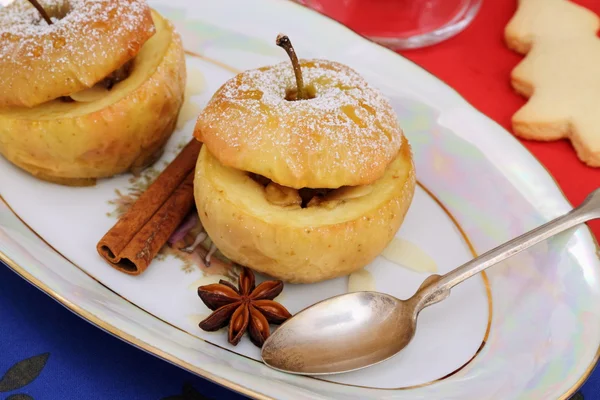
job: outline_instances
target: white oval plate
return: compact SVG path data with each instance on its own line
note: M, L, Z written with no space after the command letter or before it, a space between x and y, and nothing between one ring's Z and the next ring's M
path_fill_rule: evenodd
M271 370L259 362L259 351L245 337L236 348L227 343L225 332L206 333L196 326L209 312L196 294L197 285L236 275L234 270L203 266L198 255L167 248L142 276L131 278L107 266L94 250L98 240L115 223L116 218L191 137L194 118L213 92L237 71L285 60L287 55L273 43L278 32L288 33L301 57L333 59L353 67L390 99L413 148L419 184L407 218L396 237L412 242L434 260L440 273L447 272L470 258L571 209L548 173L510 134L467 104L459 95L431 75L395 53L366 40L327 18L286 0L223 1L153 0L150 4L175 23L188 51L189 96L177 130L161 160L141 177L123 176L103 181L93 188L70 188L39 182L0 159L0 257L16 272L84 318L115 335L170 362L255 398L419 399L560 398L572 394L586 378L599 357L600 331L597 248L589 229L584 226L554 238L457 287L447 300L423 311L414 341L398 356L373 368L319 379L288 375ZM403 298L410 296L429 273L418 273L380 257L367 268L378 290ZM293 313L317 301L348 290L348 277L312 285L287 285L278 300Z

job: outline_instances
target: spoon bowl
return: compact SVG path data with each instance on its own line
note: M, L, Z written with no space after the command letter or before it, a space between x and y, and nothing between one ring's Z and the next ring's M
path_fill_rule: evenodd
M414 310L414 306L387 294L372 292L356 292L330 298L311 306L287 321L264 344L262 354L263 361L275 369L294 374L304 374L319 375L352 371L381 362L395 355L411 340L415 330L416 315L410 315Z

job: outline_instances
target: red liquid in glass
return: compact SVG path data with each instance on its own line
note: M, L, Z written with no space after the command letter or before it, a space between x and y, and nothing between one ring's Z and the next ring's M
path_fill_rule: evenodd
M467 7L469 2L464 0L303 0L302 3L342 23L357 32L365 36L387 38L400 38L418 35L435 30L449 23Z

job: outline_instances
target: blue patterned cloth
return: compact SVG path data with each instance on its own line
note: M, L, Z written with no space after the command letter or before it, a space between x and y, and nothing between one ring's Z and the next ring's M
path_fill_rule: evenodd
M196 376L129 345L83 320L28 283L0 262L0 400L84 400L164 400L244 399L246 398Z
M19 277L4 265L0 263L0 400L62 400L79 399L166 400L241 399L246 398L198 377L129 345L91 325L72 313ZM600 400L600 370L596 370L575 398L589 400Z

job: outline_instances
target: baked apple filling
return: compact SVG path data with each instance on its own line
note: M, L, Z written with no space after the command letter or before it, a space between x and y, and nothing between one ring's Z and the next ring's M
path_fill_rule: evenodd
M102 98L118 83L123 81L129 77L132 71L134 63L134 59L131 59L122 66L110 74L91 88L83 90L61 98L61 100L68 102L84 102L84 103L96 101Z
M129 77L133 64L133 58L119 68L102 80L99 84L109 90L117 83L122 81Z
M250 173L249 176L264 188L265 197L271 204L283 207L301 208L322 207L330 209L346 201L368 195L372 190L372 185L350 186L345 186L335 189L322 189L306 188L296 189L280 185L261 175Z

